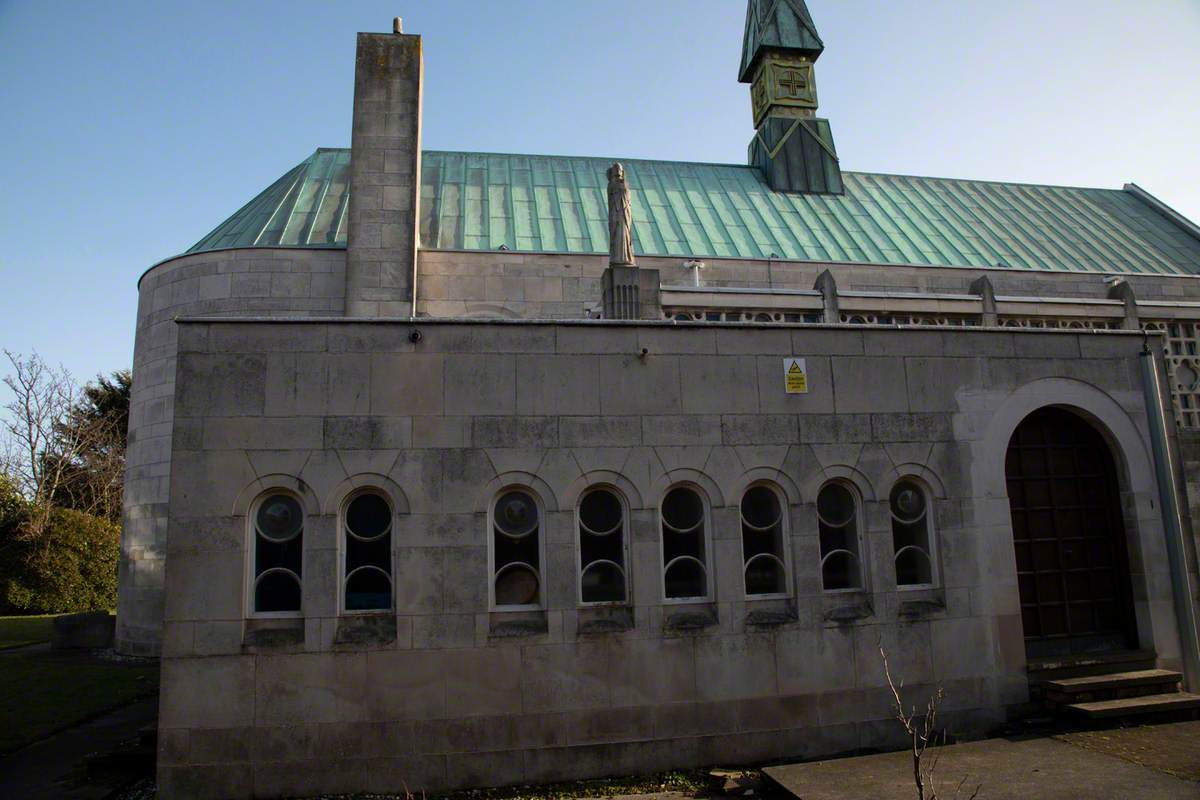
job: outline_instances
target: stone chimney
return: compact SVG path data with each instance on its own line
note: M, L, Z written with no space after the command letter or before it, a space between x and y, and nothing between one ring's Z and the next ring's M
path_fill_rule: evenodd
M403 34L398 17L390 34L358 33L353 114L345 314L357 317L406 317L412 314L416 285L421 163L421 107L423 76L422 42L420 36Z

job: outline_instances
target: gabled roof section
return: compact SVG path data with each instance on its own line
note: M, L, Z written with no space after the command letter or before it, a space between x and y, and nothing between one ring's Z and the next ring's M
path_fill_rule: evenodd
M344 247L347 241L345 229L349 194L350 150L321 148L292 169L189 249L188 253L235 247L293 246L300 247Z
M804 0L749 0L748 4L739 82L750 83L759 58L764 51L773 49L808 55L815 60L823 51L824 47Z

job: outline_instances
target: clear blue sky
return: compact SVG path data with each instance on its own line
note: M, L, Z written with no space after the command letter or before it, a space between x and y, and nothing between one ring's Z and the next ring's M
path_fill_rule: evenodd
M58 0L0 0L0 275L0 346L26 352L35 349L84 378L131 363L137 277L150 265L185 249L318 146L349 146L355 31L390 31L392 16L402 15L407 32L423 34L426 65L424 140L425 148L743 162L752 131L747 87L735 82L746 4L741 0L338 0L65 3ZM1200 0L809 0L827 49L816 71L822 115L830 118L845 169L1108 187L1135 181L1193 219L1200 221Z

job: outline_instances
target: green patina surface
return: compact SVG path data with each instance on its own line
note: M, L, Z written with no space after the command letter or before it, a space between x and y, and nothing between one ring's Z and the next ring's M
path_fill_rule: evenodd
M749 83L753 78L753 72L759 56L766 50L783 50L807 55L815 60L823 52L824 46L804 0L750 0L748 5L739 78L740 82Z
M350 150L322 148L289 171L187 251L191 253L225 248L263 246L346 247L350 169Z
M1200 274L1200 242L1129 192L1120 191L846 172L844 196L773 193L753 167L624 159L633 202L635 252L649 256L764 258L862 263L1155 274ZM428 249L509 250L580 254L607 253L606 169L615 159L426 151L422 157L421 246ZM289 172L189 250L195 252L228 247L280 246L345 247L349 172L349 149L321 149Z

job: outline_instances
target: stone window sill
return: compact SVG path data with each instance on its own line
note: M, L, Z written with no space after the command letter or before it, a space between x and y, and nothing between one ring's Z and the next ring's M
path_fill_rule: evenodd
M548 622L546 613L543 609L533 611L493 612L489 615L489 638L493 640L508 640L544 636L548 634Z
M633 630L635 626L632 609L627 606L605 606L601 607L582 607L578 610L577 635L591 635L621 633Z
M242 648L244 652L252 653L259 652L297 652L303 649L305 642L305 622L303 618L251 618L246 620L244 628Z
M717 608L715 603L701 603L663 607L663 627L664 633L682 634L691 634L700 633L709 628L719 625Z
M390 612L342 616L338 620L333 643L336 648L356 648L385 647L395 643L397 636L397 627L395 615Z
M823 618L825 622L841 625L850 624L873 617L875 613L873 599L870 593L864 590L834 592L828 593L823 597Z
M795 623L799 619L794 601L790 597L781 599L757 600L746 600L746 613L744 619L744 623L747 627L758 628L778 627Z
M946 602L944 588L926 588L920 589L904 590L899 596L897 614L900 619L921 619L946 613Z

